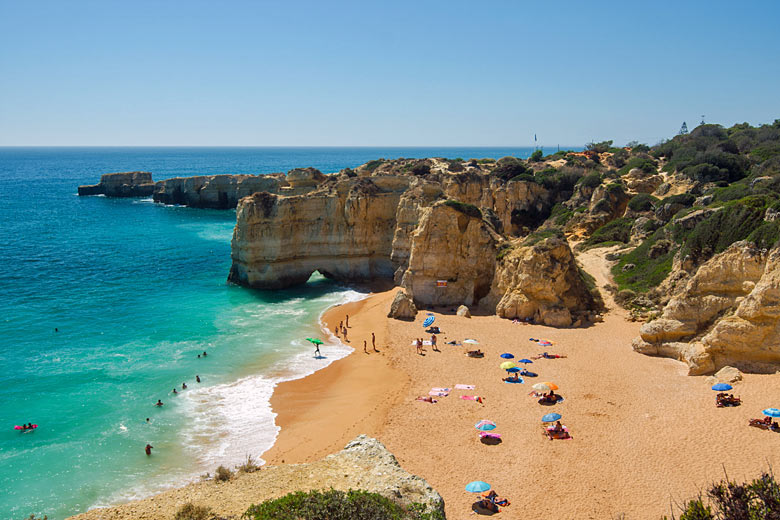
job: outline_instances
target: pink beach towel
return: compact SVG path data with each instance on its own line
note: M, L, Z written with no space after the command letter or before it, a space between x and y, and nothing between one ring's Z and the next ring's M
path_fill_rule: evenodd
M475 385L460 384L456 384L454 388L456 389L467 390L473 390L475 389Z
M459 397L462 399L476 401L481 403L481 399L483 399L479 396L471 396L463 395Z
M496 433L480 432L480 437L483 438L490 438L499 439L501 438L501 434Z

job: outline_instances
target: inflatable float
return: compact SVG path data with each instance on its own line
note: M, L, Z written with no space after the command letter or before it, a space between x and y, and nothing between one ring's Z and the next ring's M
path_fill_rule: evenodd
M26 430L35 429L39 426L37 424L33 424L32 427L32 428L27 427L18 425L14 426L14 429L17 430Z

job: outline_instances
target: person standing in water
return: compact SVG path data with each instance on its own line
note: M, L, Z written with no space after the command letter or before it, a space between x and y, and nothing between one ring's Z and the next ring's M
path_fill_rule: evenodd
M185 382L182 383L182 388L183 390L188 388L187 387L187 386Z
M199 383L201 382L199 375L196 375L196 382Z
M151 455L151 451L153 448L154 447L149 444L148 443L145 447L145 452L147 456L149 456Z
M207 357L207 354L205 350L202 354L203 357Z
M315 343L315 354L314 352L315 357L319 356L321 355L319 345L319 343Z

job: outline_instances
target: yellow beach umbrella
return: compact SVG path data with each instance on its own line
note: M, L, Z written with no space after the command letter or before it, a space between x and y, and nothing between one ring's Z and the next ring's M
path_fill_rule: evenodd
M512 368L514 368L517 366L514 362L508 361L501 363L500 368L504 369L505 370Z
M551 382L543 382L542 384L546 385L552 390L557 390L559 387L555 384Z

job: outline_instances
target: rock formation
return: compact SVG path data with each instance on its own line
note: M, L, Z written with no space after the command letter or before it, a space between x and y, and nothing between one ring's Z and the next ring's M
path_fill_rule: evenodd
M399 160L365 164L356 170L330 176L303 195L257 193L239 202L232 246L231 282L263 289L282 288L305 282L315 270L335 280L356 281L391 278L405 289L405 295L398 295L389 315L408 319L415 316L411 306L457 306L463 304L493 313L507 290L517 293L501 306L505 316L536 317L540 322L560 326L570 326L586 314L594 303L577 271L567 241L559 240L550 248L551 260L541 250L522 261L501 267L501 287L496 285L498 247L514 236L521 236L544 219L554 201L550 192L537 183L516 180L504 181L484 169L470 166L456 172L437 160ZM548 291L535 290L534 284L545 285ZM528 302L517 307L520 293ZM543 299L538 304L527 303L539 297Z
M746 371L760 371L773 370L774 364L780 363L780 250L774 249L768 254L745 242L738 242L702 265L691 279L668 302L661 317L642 326L639 337L634 340L634 349L645 354L673 357L686 362L692 375L710 373L728 364Z
M153 198L155 202L173 205L183 205L200 208L227 209L236 207L239 199L260 192L278 193L281 187L287 185L282 174L274 175L222 175L183 177L173 178L157 182L154 189Z
M535 322L558 327L567 327L578 321L582 323L592 320L589 311L596 309L597 305L582 279L573 254L567 242L561 239L552 237L531 245L515 244L500 260L491 289L490 300L495 302L495 313L502 317L523 319L532 318Z
M332 488L345 491L351 489L377 493L405 506L415 503L425 504L430 510L444 512L444 500L423 478L411 474L401 468L396 459L380 441L361 434L346 445L343 450L318 461L302 464L287 464L265 467L259 472L240 474L227 482L202 481L158 494L148 498L109 508L95 509L72 518L80 520L95 520L111 518L141 518L149 520L170 520L178 508L189 502L210 507L218 517L239 518L252 505L296 491L325 490Z
M152 174L148 172L124 172L120 173L110 173L102 175L99 184L93 185L83 185L78 187L78 194L81 196L102 194L109 197L133 197L150 196L154 191L155 186L152 180Z
M412 320L416 317L417 309L411 297L403 291L398 291L392 302L390 310L387 316L391 318L402 320Z

